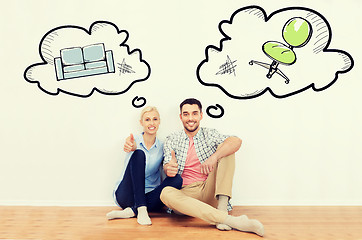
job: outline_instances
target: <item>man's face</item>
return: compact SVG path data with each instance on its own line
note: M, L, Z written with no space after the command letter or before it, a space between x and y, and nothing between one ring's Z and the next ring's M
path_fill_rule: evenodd
M183 124L186 131L190 133L194 132L197 130L198 130L200 122L201 121L203 116L202 113L199 108L198 105L194 104L190 105L191 104L186 104L181 108L180 118Z

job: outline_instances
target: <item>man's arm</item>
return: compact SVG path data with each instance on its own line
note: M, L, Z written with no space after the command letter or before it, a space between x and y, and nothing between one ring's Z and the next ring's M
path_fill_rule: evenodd
M242 142L240 138L233 136L226 138L224 142L218 147L217 151L213 154L202 164L201 165L201 173L207 175L212 171L213 171L214 167L219 159L230 155L233 154L240 149Z
M235 136L232 136L225 139L225 140L213 155L216 155L217 159L218 160L222 158L230 155L236 152L240 149L242 142L243 141L239 138Z
M178 166L177 161L175 155L175 153L172 149L171 153L172 157L170 161L163 166L164 171L167 176L170 177L175 177L178 171Z

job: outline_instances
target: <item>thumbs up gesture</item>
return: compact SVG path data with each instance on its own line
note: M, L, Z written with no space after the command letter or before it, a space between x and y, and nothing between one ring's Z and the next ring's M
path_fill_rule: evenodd
M169 163L165 164L164 169L165 172L168 177L172 177L176 176L176 175L178 171L178 167L177 160L175 154L175 153L172 149L171 154L171 159Z
M132 151L134 151L138 148L137 147L133 134L131 132L130 136L127 137L124 145L124 151L128 153Z

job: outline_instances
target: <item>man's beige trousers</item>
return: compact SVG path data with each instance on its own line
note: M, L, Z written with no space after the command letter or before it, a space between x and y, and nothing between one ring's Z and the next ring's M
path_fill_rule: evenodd
M232 186L235 167L235 153L219 160L215 168L204 182L196 182L189 185L183 186L181 190L176 189L172 187L165 187L161 194L161 200L166 206L174 210L183 214L199 218L212 224L220 223L224 222L228 214L227 212L216 209L218 203L217 198L218 195L225 195L231 198L232 192Z

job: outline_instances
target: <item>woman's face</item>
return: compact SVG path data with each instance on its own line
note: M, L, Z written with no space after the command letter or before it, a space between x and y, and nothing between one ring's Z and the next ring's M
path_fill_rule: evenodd
M160 124L160 119L159 114L155 111L150 111L145 113L144 113L140 122L143 127L143 130L145 134L149 134L152 135L156 134Z

